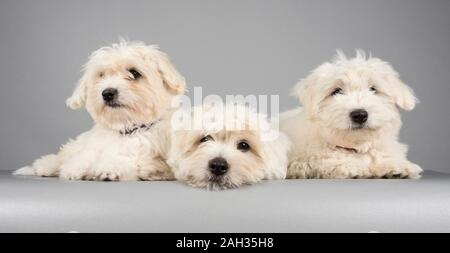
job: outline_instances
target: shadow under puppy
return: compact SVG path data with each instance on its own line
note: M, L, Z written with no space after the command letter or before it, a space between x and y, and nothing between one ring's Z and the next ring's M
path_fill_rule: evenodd
M183 181L194 187L200 187L215 190L234 188L244 185L256 183L264 179L284 179L286 175L287 161L287 152L290 144L288 138L270 125L266 118L245 106L226 105L213 107L203 106L194 107L187 115L196 122L200 122L199 127L184 125L182 130L173 123L172 142L168 158L169 163L177 180Z
M387 63L378 58L366 57L363 51L358 51L355 58L349 59L339 50L335 61L325 63L313 70L311 74L297 84L293 92L300 100L304 107L284 113L281 117L281 130L288 135L293 143L293 148L289 156L288 178L409 178L418 179L423 169L406 159L407 146L398 141L398 135L401 125L399 108L410 111L414 108L417 100L411 89L400 80L397 72Z
M171 101L174 96L184 93L185 81L172 64L166 54L158 50L157 46L145 44L141 42L130 42L122 41L117 44L102 48L92 53L84 67L84 74L81 79L73 94L66 102L70 108L75 109L85 107L95 122L94 127L63 146L57 154L50 154L38 159L29 167L25 167L15 171L16 175L59 176L60 178L74 180L162 180L173 179L173 175L165 162L165 158L170 142L167 127L170 123Z

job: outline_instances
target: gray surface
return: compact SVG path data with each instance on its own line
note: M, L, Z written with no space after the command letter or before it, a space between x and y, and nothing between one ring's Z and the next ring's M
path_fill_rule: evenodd
M0 0L0 168L10 170L29 164L38 156L56 151L60 144L90 127L92 122L85 111L72 112L63 105L80 75L79 70L91 51L116 40L119 35L159 44L172 58L175 64L186 77L191 90L194 85L203 86L205 94L280 94L281 109L288 109L297 105L297 100L287 95L295 82L313 68L331 57L337 47L349 53L355 48L370 50L376 55L391 62L401 74L405 82L412 86L422 102L414 112L405 113L401 139L410 145L410 158L425 168L450 172L450 109L450 48L450 0L339 0L282 0L262 1L258 0L230 1L191 0L123 1L115 0L71 1L49 0Z
M186 186L178 182L87 182L65 181L48 178L24 178L12 176L3 170L0 174L0 232L67 232L71 231L86 232L326 232L450 232L450 175L428 171L423 180L297 180L267 181L253 186L232 190L217 192L211 192Z

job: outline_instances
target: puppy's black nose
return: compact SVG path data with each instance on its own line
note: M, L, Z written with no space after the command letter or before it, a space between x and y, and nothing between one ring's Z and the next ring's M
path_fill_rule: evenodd
M359 109L355 110L350 113L350 117L353 122L358 124L362 124L366 122L368 118L368 112L366 110L362 109Z
M102 96L104 101L107 102L111 102L117 99L118 93L117 89L113 88L108 88L104 90L103 89Z
M228 163L227 162L224 158L220 157L217 157L209 161L209 169L214 175L218 176L222 175L226 173L229 167Z

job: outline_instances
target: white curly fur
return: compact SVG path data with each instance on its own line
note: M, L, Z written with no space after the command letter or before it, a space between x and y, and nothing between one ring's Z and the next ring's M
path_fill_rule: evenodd
M102 48L92 53L84 67L84 73L73 94L66 102L70 108L75 109L85 107L95 122L94 127L63 146L57 154L46 155L35 161L32 165L15 171L15 175L59 176L60 178L74 180L157 180L172 179L173 175L165 162L166 154L170 143L168 127L170 123L170 104L173 97L184 92L185 80L178 72L170 62L166 54L158 50L157 46L145 44L141 42L128 42L123 40L116 44ZM113 88L118 90L117 107L108 106L103 100L102 93L106 88ZM152 122L157 122L148 129L140 129L129 135L121 135L120 131L128 130ZM130 71L132 67L142 75L135 79Z
M283 113L281 117L281 128L291 139L293 143L293 148L289 155L288 178L411 178L416 179L420 177L422 170L419 166L406 159L407 146L398 141L398 135L401 125L400 113L398 109L411 110L415 107L417 100L412 90L400 80L397 72L386 62L371 56L367 57L363 51L358 50L355 58L349 59L340 50L332 62L323 63L297 84L293 90L293 94L299 98L304 107ZM368 112L367 122L362 126L356 127L349 117L350 112L356 109L362 109Z
M186 182L195 187L205 187L209 189L219 189L234 188L242 185L256 183L265 179L284 179L286 175L287 162L287 152L290 146L289 139L282 132L271 138L264 138L263 131L279 130L271 126L265 117L246 107L231 105L223 107L207 107L197 106L192 109L193 118L198 119L202 122L207 122L210 115L215 115L215 121L208 124L203 124L200 129L186 129L174 130L172 134L172 143L169 154L168 161L173 170L175 176L178 180ZM209 161L220 156L228 162L229 168L225 174L219 177L214 176L209 169ZM247 142L251 148L247 151L238 150L237 144L242 141ZM209 136L206 142L199 141L206 136Z

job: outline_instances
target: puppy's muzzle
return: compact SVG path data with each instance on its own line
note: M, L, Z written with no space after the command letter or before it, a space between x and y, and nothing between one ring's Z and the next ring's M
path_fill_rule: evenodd
M114 88L108 88L102 91L102 96L105 103L105 104L109 105L113 105L117 101L118 95L118 90Z
M352 122L357 124L360 125L364 124L368 120L368 116L369 116L367 111L363 109L358 109L352 111L349 116L350 116Z
M229 165L227 161L223 158L221 157L217 157L211 160L210 160L208 164L210 172L216 176L220 176L224 174L228 171L229 167Z

